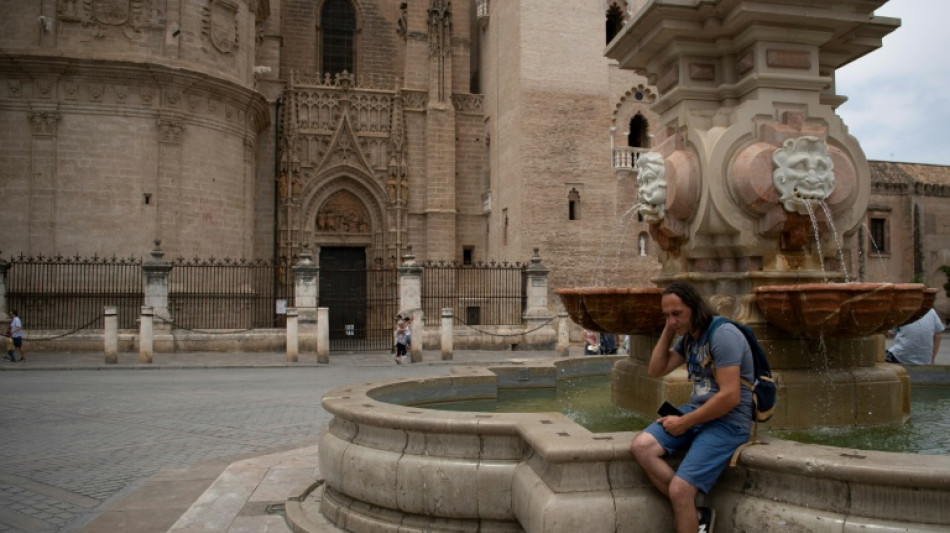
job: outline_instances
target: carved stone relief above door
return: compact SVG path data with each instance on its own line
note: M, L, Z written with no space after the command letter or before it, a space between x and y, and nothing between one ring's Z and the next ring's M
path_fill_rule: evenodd
M348 191L339 191L329 198L318 211L315 223L315 231L318 236L341 234L358 234L369 235L372 229L369 214L361 200Z

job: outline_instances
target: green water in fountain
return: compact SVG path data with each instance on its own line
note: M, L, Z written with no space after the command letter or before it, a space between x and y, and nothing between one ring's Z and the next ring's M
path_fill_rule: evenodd
M560 412L591 432L598 433L641 430L651 422L626 409L613 405L611 401L610 379L607 375L560 380L558 388L500 390L498 399L470 400L425 404L418 407L460 412L492 412L505 413ZM950 387L919 387L912 387L911 416L907 424L862 428L817 428L806 431L780 431L768 432L780 438L811 444L818 444L858 449L932 455L950 455Z

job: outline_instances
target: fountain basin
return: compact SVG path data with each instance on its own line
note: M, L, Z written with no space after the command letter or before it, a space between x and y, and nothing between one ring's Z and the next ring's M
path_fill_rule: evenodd
M334 417L320 442L320 467L325 480L322 508L328 519L350 531L477 530L547 532L604 531L669 531L672 527L669 505L634 462L628 448L635 432L593 434L559 413L471 413L430 410L397 403L485 397L505 384L545 385L558 378L593 372L616 359L591 357L494 368L454 368L451 375L424 379L408 379L343 387L325 395L323 405ZM724 531L809 531L872 528L878 531L942 531L950 527L950 457L933 456L922 462L919 456L801 444L770 438L768 444L746 448L737 467L728 469L705 501L717 510L717 523Z
M809 284L761 286L755 289L755 299L760 311L768 323L784 331L807 339L828 338L856 338L883 332L906 323L921 310L926 286L921 284L856 283L809 283Z
M663 289L655 287L630 287L626 288L606 287L590 287L586 288L564 288L554 291L560 298L567 312L573 321L588 330L606 333L633 334L648 334L661 332L665 323L665 318L662 312L661 303Z

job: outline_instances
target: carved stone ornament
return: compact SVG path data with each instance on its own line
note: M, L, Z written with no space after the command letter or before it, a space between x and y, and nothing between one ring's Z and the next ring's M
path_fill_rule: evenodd
M210 0L210 4L203 9L203 34L221 54L232 54L237 51L239 42L238 21L239 6L231 0Z
M30 119L32 127L32 134L35 136L55 136L57 131L57 125L60 118L59 113L53 112L36 112L30 114Z
M662 155L656 152L649 152L640 156L635 164L638 170L637 178L638 190L639 213L643 216L645 222L652 224L660 222L664 217L664 210L667 198L667 185L665 173L665 163Z
M183 129L182 121L167 119L158 119L158 125L160 134L159 139L161 143L174 144L181 144Z
M64 22L79 22L86 26L113 26L126 27L139 31L145 28L154 29L160 29L164 27L165 21L165 8L166 0L60 0L58 14L60 20Z
M316 229L318 233L351 233L366 234L370 232L370 222L367 210L361 200L348 191L339 191L332 196L321 208L317 214Z
M815 204L825 201L832 193L835 187L834 165L825 141L817 137L803 136L786 140L773 156L775 167L773 174L773 183L780 195L779 200L787 211L802 214L808 214L808 203Z

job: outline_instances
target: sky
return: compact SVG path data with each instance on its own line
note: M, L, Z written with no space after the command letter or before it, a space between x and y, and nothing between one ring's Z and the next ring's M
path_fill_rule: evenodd
M891 0L876 11L875 15L901 18L901 26L883 39L883 47L836 71L836 93L848 97L848 101L837 110L852 134L858 139L868 159L946 165L950 165L950 25L950 0Z

